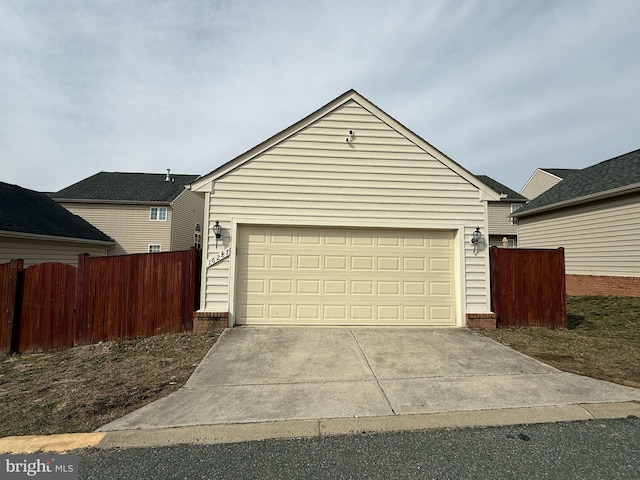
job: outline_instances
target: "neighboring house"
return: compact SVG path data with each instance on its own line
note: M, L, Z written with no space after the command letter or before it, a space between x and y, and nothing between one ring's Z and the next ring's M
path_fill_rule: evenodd
M300 121L192 183L189 188L205 197L205 217L201 308L196 317L227 318L230 326L244 324L335 325L418 325L465 326L470 319L493 318L490 307L490 282L486 236L487 201L499 201L501 195L352 89ZM470 243L477 226L482 236L477 244ZM219 239L215 238L215 222L219 221Z
M484 175L476 175L483 183L500 194L500 201L490 201L488 204L488 223L489 245L492 246L514 248L518 246L518 228L517 221L510 215L522 206L527 200L527 198L493 179Z
M640 149L580 170L574 171L563 180L514 213L519 223L519 242L521 247L548 248L564 247L567 278L567 294L607 294L640 296Z
M67 263L77 266L77 256L86 252L94 256L105 256L116 243L105 234L89 223L57 204L45 194L22 188L18 186L0 182L0 263L5 263L15 259L23 259L25 267L35 264L47 262Z
M520 194L529 199L533 199L552 187L571 174L580 170L574 169L566 169L538 168L532 175L523 187L520 192Z
M200 246L204 209L203 198L184 188L187 184L197 179L199 175L174 175L167 170L167 174L101 172L57 192L51 195L53 199L73 213L80 216L116 240L117 246L108 254L113 255L181 250Z

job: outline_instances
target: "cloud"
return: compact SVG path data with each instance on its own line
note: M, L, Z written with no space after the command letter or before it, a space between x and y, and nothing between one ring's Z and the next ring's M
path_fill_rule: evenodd
M640 43L640 5L634 1L460 1L339 2L335 1L190 1L11 1L0 4L0 90L0 132L2 180L41 190L57 190L101 170L162 172L166 168L185 173L206 173L303 117L352 87L472 172L488 174L518 190L536 166L582 167L637 148L638 121L634 106L640 104L640 70L632 46Z

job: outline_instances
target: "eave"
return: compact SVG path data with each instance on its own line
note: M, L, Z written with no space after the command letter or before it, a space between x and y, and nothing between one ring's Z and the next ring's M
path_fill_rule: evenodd
M78 199L60 198L52 197L53 200L58 203L90 204L102 204L125 205L132 205L139 206L150 205L154 206L158 205L163 206L170 206L173 201L141 201L119 200L90 199Z
M520 218L569 207L588 203L634 193L640 192L640 183L637 183L601 192L574 198L546 205L535 208L522 211L517 211L510 215L511 217Z
M91 239L86 239L74 237L68 237L31 233L8 231L0 230L0 237L19 239L37 240L56 241L60 241L73 243L92 244L106 246L116 245L115 240L107 241Z

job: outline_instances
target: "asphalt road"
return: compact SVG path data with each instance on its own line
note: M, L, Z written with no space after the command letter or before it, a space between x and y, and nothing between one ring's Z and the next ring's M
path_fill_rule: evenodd
M239 443L214 445L199 445L100 451L85 451L80 454L80 479L262 479L432 479L640 479L640 418L612 420L417 432Z

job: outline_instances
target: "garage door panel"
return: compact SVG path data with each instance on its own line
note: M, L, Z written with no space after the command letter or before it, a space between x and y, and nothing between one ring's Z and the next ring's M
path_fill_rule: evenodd
M297 256L298 264L298 269L305 270L320 270L321 268L322 260L320 255L306 255L302 254Z
M412 231L398 231L379 229L348 229L334 228L241 226L239 230L239 256L237 266L236 321L240 324L319 324L372 325L376 324L397 325L455 325L455 311L453 259L454 232Z
M346 280L324 280L323 291L324 295L336 295L334 294L347 295L347 284Z
M350 318L354 321L364 321L369 322L374 319L373 310L373 305L350 305Z
M296 293L300 295L311 294L315 295L320 294L320 280L312 280L302 279L296 281Z
M269 265L271 269L292 269L294 265L293 256L289 254L281 255L277 255L273 254L269 256Z
M428 320L427 313L427 309L425 306L417 305L410 305L406 306L403 306L404 310L404 318L407 320L421 322L425 322Z
M435 257L431 257L429 260L429 272L441 272L452 273L452 262L450 258Z
M381 257L383 256L377 258L377 271L384 271L399 272L400 270L401 259L397 257Z
M369 272L374 269L375 259L373 256L351 256L351 271L365 271Z
M355 295L373 295L374 291L374 282L371 280L352 280L350 283L350 294Z
M429 281L429 296L452 296L452 281L445 282Z
M400 280L395 281L377 281L377 293L380 297L380 295L388 295L395 296L399 295L400 291Z

